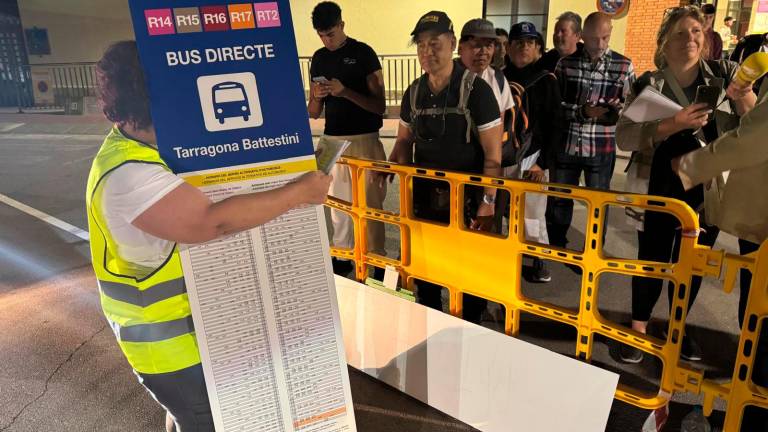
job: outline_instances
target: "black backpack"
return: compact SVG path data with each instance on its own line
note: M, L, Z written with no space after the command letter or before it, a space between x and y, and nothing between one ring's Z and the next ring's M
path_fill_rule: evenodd
M435 108L418 108L417 106L420 84L426 75L423 75L412 82L410 86L410 105L411 111L410 115L411 121L415 128L419 117L433 115L456 114L463 115L467 121L466 142L470 142L472 133L477 133L476 126L472 119L470 110L468 107L469 96L473 88L474 81L477 75L468 69L465 69L462 76L460 88L459 100L457 106L453 107Z
M510 88L515 105L512 109L507 111L508 114L504 125L504 134L502 144L502 167L517 165L521 162L531 145L533 133L529 120L530 114L530 108L527 91L541 79L551 75L554 79L554 75L543 69L529 82L524 86L514 81L509 81ZM499 79L497 71L497 79L505 80L503 73ZM503 88L502 82L500 80L500 88Z

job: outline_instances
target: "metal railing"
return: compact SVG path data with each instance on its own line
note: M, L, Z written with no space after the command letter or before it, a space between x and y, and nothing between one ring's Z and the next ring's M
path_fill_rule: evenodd
M73 102L82 103L83 97L91 97L96 95L96 88L95 63L90 62L82 63L57 63L26 65L22 65L19 69L21 77L15 77L18 88L17 94L9 95L13 100L17 100L21 108L41 107L50 108L55 107L66 108ZM385 87L386 102L388 106L399 106L404 92L411 83L422 74L422 70L415 55L380 55L380 59ZM310 69L311 65L311 57L299 57L300 70L306 98L308 98L311 81ZM49 83L43 85L50 87L46 90L51 93L49 103L41 104L35 100L33 87L40 85L40 79L33 78L47 75ZM13 90L13 86L7 88Z
M20 108L57 108L68 109L73 102L82 104L83 98L96 96L95 62L84 62L82 63L57 63L26 65L21 66L22 79L19 85L19 102ZM41 86L38 90L48 94L45 104L35 100L35 86Z
M410 84L423 73L416 55L379 55L385 87L386 106L399 106L401 102L403 94ZM311 80L310 68L311 66L311 57L300 57L299 61L305 93L305 97L308 97Z

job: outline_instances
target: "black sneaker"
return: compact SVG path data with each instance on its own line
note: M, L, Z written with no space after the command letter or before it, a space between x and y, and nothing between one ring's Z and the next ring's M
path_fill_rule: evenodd
M680 356L683 360L690 361L698 361L702 360L702 351L699 345L692 338L688 336L684 336L681 345L681 352ZM662 338L667 340L667 332L665 329L662 333Z
M346 276L349 273L354 270L354 265L352 261L333 257L332 262L333 272L338 275Z
M625 363L636 364L642 362L643 358L644 358L643 351L632 346L621 344L619 350L619 354L621 361Z
M533 270L531 276L532 281L540 283L550 282L552 278L550 273L546 267L544 261L539 258L533 258Z
M682 341L681 348L681 358L687 361L702 361L702 351L700 347L691 337L685 336Z

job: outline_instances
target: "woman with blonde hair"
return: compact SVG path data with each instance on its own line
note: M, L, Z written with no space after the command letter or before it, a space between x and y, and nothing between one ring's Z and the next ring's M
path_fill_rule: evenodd
M681 182L670 167L672 159L707 144L738 125L739 117L755 105L755 95L726 95L726 89L734 77L738 64L725 60L714 61L706 60L708 51L704 17L700 9L694 6L683 6L668 10L659 29L654 60L657 70L646 73L637 80L626 106L647 86L651 86L684 108L671 117L655 121L635 122L622 115L618 123L616 133L617 145L620 149L633 152L627 176L627 189L632 192L670 197L682 200L699 213L702 230L698 238L699 244L713 246L719 232L718 228L707 224L707 220L714 220L713 208L704 208L704 194L718 194L723 184L722 178L715 179L708 185L685 191ZM665 213L648 211L641 213L629 210L628 214L638 230L638 259L661 262L676 261L679 252L680 224L675 217ZM662 290L663 280L640 277L632 277L632 330L646 334L649 319ZM693 103L699 86L715 86L720 88L718 104L713 111L707 104ZM691 361L701 360L700 349L690 337L683 337L681 351L682 358ZM623 345L620 353L622 361L638 364L643 359L642 351ZM690 284L689 309L693 303L701 283L701 277L693 277ZM671 284L668 292L671 305L673 292Z

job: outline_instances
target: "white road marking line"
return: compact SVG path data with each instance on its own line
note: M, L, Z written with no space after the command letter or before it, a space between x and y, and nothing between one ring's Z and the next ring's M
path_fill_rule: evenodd
M26 124L24 123L0 123L0 132L7 132L22 126Z
M13 199L0 193L0 201L18 210L28 214L58 228L78 237L86 241L89 241L89 233L81 229L61 220Z
M66 166L84 162L93 160L96 154L92 154L81 158L71 160L61 163L61 166Z
M5 133L0 135L0 139L29 140L65 141L69 141L73 140L78 141L94 141L100 143L103 141L104 135L90 134L49 134L41 133L29 134Z

